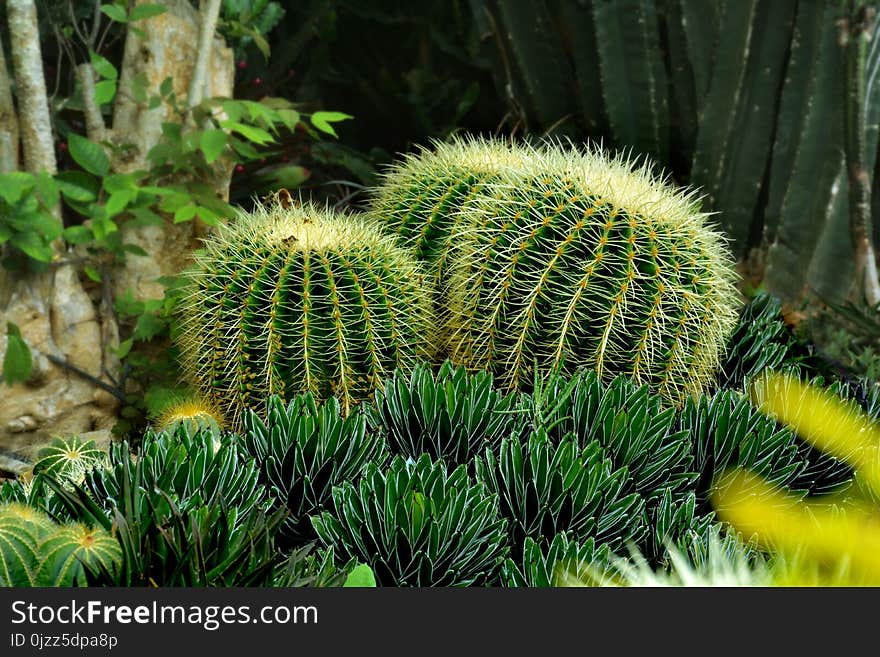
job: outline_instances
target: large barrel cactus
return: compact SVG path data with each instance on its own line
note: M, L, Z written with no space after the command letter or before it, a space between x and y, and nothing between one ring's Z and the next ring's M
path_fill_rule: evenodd
M539 156L538 152L525 145L513 146L499 139L482 139L465 136L454 138L448 142L434 142L433 149L423 148L419 153L409 154L387 171L371 202L371 210L402 243L411 249L416 257L427 265L435 283L442 284L452 252L459 243L461 230L459 226L460 211L482 194L488 184L499 179L502 172L519 169L527 162Z
M277 201L242 215L208 239L185 274L188 283L180 302L181 329L178 342L184 370L192 385L212 404L221 410L231 429L239 426L243 410L251 406L260 414L270 393L288 399L301 392L312 392L317 398L338 397L344 411L368 396L394 368L409 369L421 358L432 357L431 295L420 269L410 254L364 217L336 213L307 204L301 207Z
M734 264L721 234L710 225L694 193L675 189L643 165L590 148L582 152L553 143L534 148L506 147L495 141L470 140L413 157L388 176L392 185L382 193L376 207L387 213L400 234L406 236L443 286L447 309L446 340L451 360L474 370L491 370L503 387L516 388L553 369L567 374L582 368L594 369L606 381L621 373L650 386L674 404L703 390L714 376L739 303ZM423 202L443 189L460 190L443 204ZM494 165L488 175L484 164L490 151ZM441 184L436 182L439 173L453 172ZM439 232L437 212L446 220Z

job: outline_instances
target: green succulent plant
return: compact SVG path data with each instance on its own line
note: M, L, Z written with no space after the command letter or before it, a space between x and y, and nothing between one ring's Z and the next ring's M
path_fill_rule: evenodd
M561 532L555 536L549 544L544 546L530 538L525 539L522 563L518 564L509 558L505 560L502 572L502 582L507 587L532 587L544 588L564 586L571 577L585 578L596 572L605 572L613 556L607 545L596 546L595 541L591 538L581 543L572 540L566 532Z
M532 371L572 373L583 368L594 370L606 381L621 373L646 384L676 406L687 397L698 395L714 380L727 337L736 320L739 297L734 284L737 275L722 236L709 223L694 194L676 190L625 156L611 157L596 148L581 152L547 144L539 157L517 172L506 172L486 185L467 212L471 225L460 222L463 246L458 249L448 277L449 349L454 362L495 372L502 387L516 388L531 381Z
M249 453L255 457L261 472L261 479L269 488L279 505L289 511L282 530L297 545L316 538L309 517L323 510L332 499L332 488L357 478L369 462L383 463L388 453L384 438L377 432L369 430L365 414L357 411L343 418L338 400L331 398L319 406L310 393L295 396L286 406L279 396L271 396L267 403L266 422L250 409L244 419L244 443Z
M315 529L322 542L343 559L355 558L371 567L380 586L466 586L492 583L507 552L506 523L499 513L497 497L469 478L465 466L459 466L448 474L446 464L425 454L416 461L396 456L385 470L371 463L357 482L346 482L333 490L333 508L311 518Z
M228 419L230 428L237 429L244 409L252 406L260 413L268 395L277 394L286 400L301 392L311 392L321 399L337 395L345 412L372 393L384 376L397 368L410 369L419 358L433 357L431 293L415 260L373 221L359 216L336 213L310 205L294 206L277 201L240 216L208 239L185 274L187 282L180 304L180 347L183 368L193 386Z
M496 448L503 436L523 433L526 417L523 407L518 409L518 398L513 394L504 394L493 387L493 376L488 372L468 373L465 368L453 366L446 360L435 374L427 363L419 365L410 373L396 372L377 392L371 415L373 424L381 428L392 450L415 459L425 452L435 459L442 459L452 467L469 463L474 455L481 453L486 448Z
M120 546L115 537L103 529L89 527L80 523L57 524L44 512L22 503L0 504L0 586L26 587L37 586L42 587L83 585L89 583L86 574L102 570L111 571L118 566L122 555Z
M48 446L41 449L32 469L33 474L47 474L68 485L72 485L82 483L88 473L95 468L107 466L107 452L97 447L93 440L84 441L78 436L72 436L67 438L56 437Z

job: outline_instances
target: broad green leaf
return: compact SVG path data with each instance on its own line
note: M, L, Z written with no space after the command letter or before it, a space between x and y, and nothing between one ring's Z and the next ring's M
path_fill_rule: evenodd
M165 322L152 313L146 313L139 316L132 335L133 339L140 340L148 340L162 332L166 326Z
M24 382L29 379L32 371L32 356L30 350L21 335L19 327L11 322L7 322L7 346L3 364L3 378L7 385L12 385L19 382Z
M357 564L348 575L342 587L376 587L375 575L369 565L365 564Z
M86 264L84 267L84 272L92 281L97 282L101 282L102 278L100 272L95 268Z
M59 188L52 176L44 171L36 176L35 181L35 186L36 192L41 202L45 208L50 209L54 208L59 203Z
M196 210L197 215L206 225L213 226L219 225L221 217L211 209L203 206L198 206Z
M95 86L95 100L98 105L101 105L110 103L116 95L117 85L115 80L104 80L99 82Z
M167 96L173 93L173 79L170 75L164 79L160 85L159 91L162 96Z
M28 189L32 188L35 182L34 175L24 172L14 172L10 173L0 174L0 196L8 203L12 205L18 202L24 192Z
M295 110L286 108L277 110L277 114L288 130L293 131L300 120L300 114Z
M188 204L180 207L174 212L174 223L180 223L191 220L195 215L198 209L196 205L192 204Z
M220 122L221 126L229 130L237 132L250 141L260 145L264 145L275 141L271 134L264 129L248 125L233 121L226 120Z
M353 116L341 112L329 111L319 111L311 115L310 120L313 126L319 130L334 137L339 137L331 124L332 123L354 118Z
M113 174L106 177L103 183L105 191L111 194L122 191L134 191L138 190L137 183L137 179L135 175L130 173L124 174Z
M125 243L122 247L125 252L140 256L148 256L149 254L141 247L137 245L130 243Z
M23 252L31 258L39 262L47 263L52 260L52 250L42 237L34 230L16 233L10 240L9 243Z
M75 245L82 244L90 242L93 238L92 233L86 226L79 225L75 226L71 226L64 229L63 234L64 239L69 243Z
M55 180L58 187L62 195L67 199L71 201L86 203L94 201L97 197L98 192L101 184L87 172L73 170L62 172L56 175Z
M91 63L97 73L103 78L110 80L116 80L118 77L118 72L114 65L108 60L99 54L91 51L90 56Z
M130 338L121 342L119 346L115 351L117 357L121 359L128 355L133 345L133 339Z
M127 14L124 8L114 4L106 4L101 6L100 10L112 20L124 23L128 20Z
M164 13L168 10L165 6L158 4L142 4L134 7L129 15L128 20L132 22L157 16Z
M111 217L116 215L123 211L127 206L136 196L136 192L129 190L121 190L111 194L106 202L105 207L108 216Z
M68 136L69 151L73 159L84 169L90 173L102 177L107 175L109 171L110 165L109 159L102 147L86 138L71 132Z
M210 164L214 162L226 146L228 136L225 131L218 129L209 129L202 132L200 140L200 147L205 157L206 162Z

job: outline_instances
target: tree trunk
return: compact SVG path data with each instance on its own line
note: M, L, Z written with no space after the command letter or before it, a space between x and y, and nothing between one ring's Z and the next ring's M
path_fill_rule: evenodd
M28 382L3 389L3 402L0 406L0 455L18 454L21 458L10 462L22 463L33 459L40 448L56 435L83 434L96 430L104 432L94 437L108 440L117 401L90 379L106 381L103 336L113 335L112 318L101 317L94 302L85 291L73 267L64 263L66 247L59 239L53 245L55 260L47 271L35 274L11 272L0 268L0 326L12 322L18 325L34 359L34 369ZM7 0L7 9L18 109L28 120L20 122L23 158L27 171L56 173L54 145L41 57L36 9L32 0ZM1 340L0 348L5 353L6 341Z
M128 142L134 145L126 159L114 161L114 170L123 172L147 168L147 153L160 139L162 121L176 120L165 105L152 109L135 101L132 92L132 82L141 74L147 81L147 88L154 92L166 77L172 77L175 96L182 101L189 98L196 61L205 61L207 71L204 75L204 95L232 97L234 76L233 52L218 38L214 38L210 57L200 55L199 49L201 26L200 15L184 0L168 0L168 12L141 23L142 35L129 30L127 35L120 78L120 91L113 113L113 132L117 143ZM125 269L118 272L115 287L117 295L130 290L136 300L162 298L165 289L156 279L176 274L189 262L189 254L198 245L194 222L123 229L125 242L136 244L148 253L147 257L130 256ZM231 170L218 174L223 180L218 186L218 191L227 194ZM138 4L149 0L138 0Z
M18 121L13 102L10 80L4 54L2 39L0 39L0 173L15 171L18 167L19 135Z

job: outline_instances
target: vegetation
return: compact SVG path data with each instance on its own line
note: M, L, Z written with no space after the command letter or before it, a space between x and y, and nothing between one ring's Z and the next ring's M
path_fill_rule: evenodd
M80 3L8 0L0 7L0 318L5 326L0 437L0 532L0 586L628 586L877 584L878 469L880 289L871 209L877 205L878 110L876 8L863 0L817 3L720 0L708 7L688 0L431 2L380 8L376 3L233 0Z

